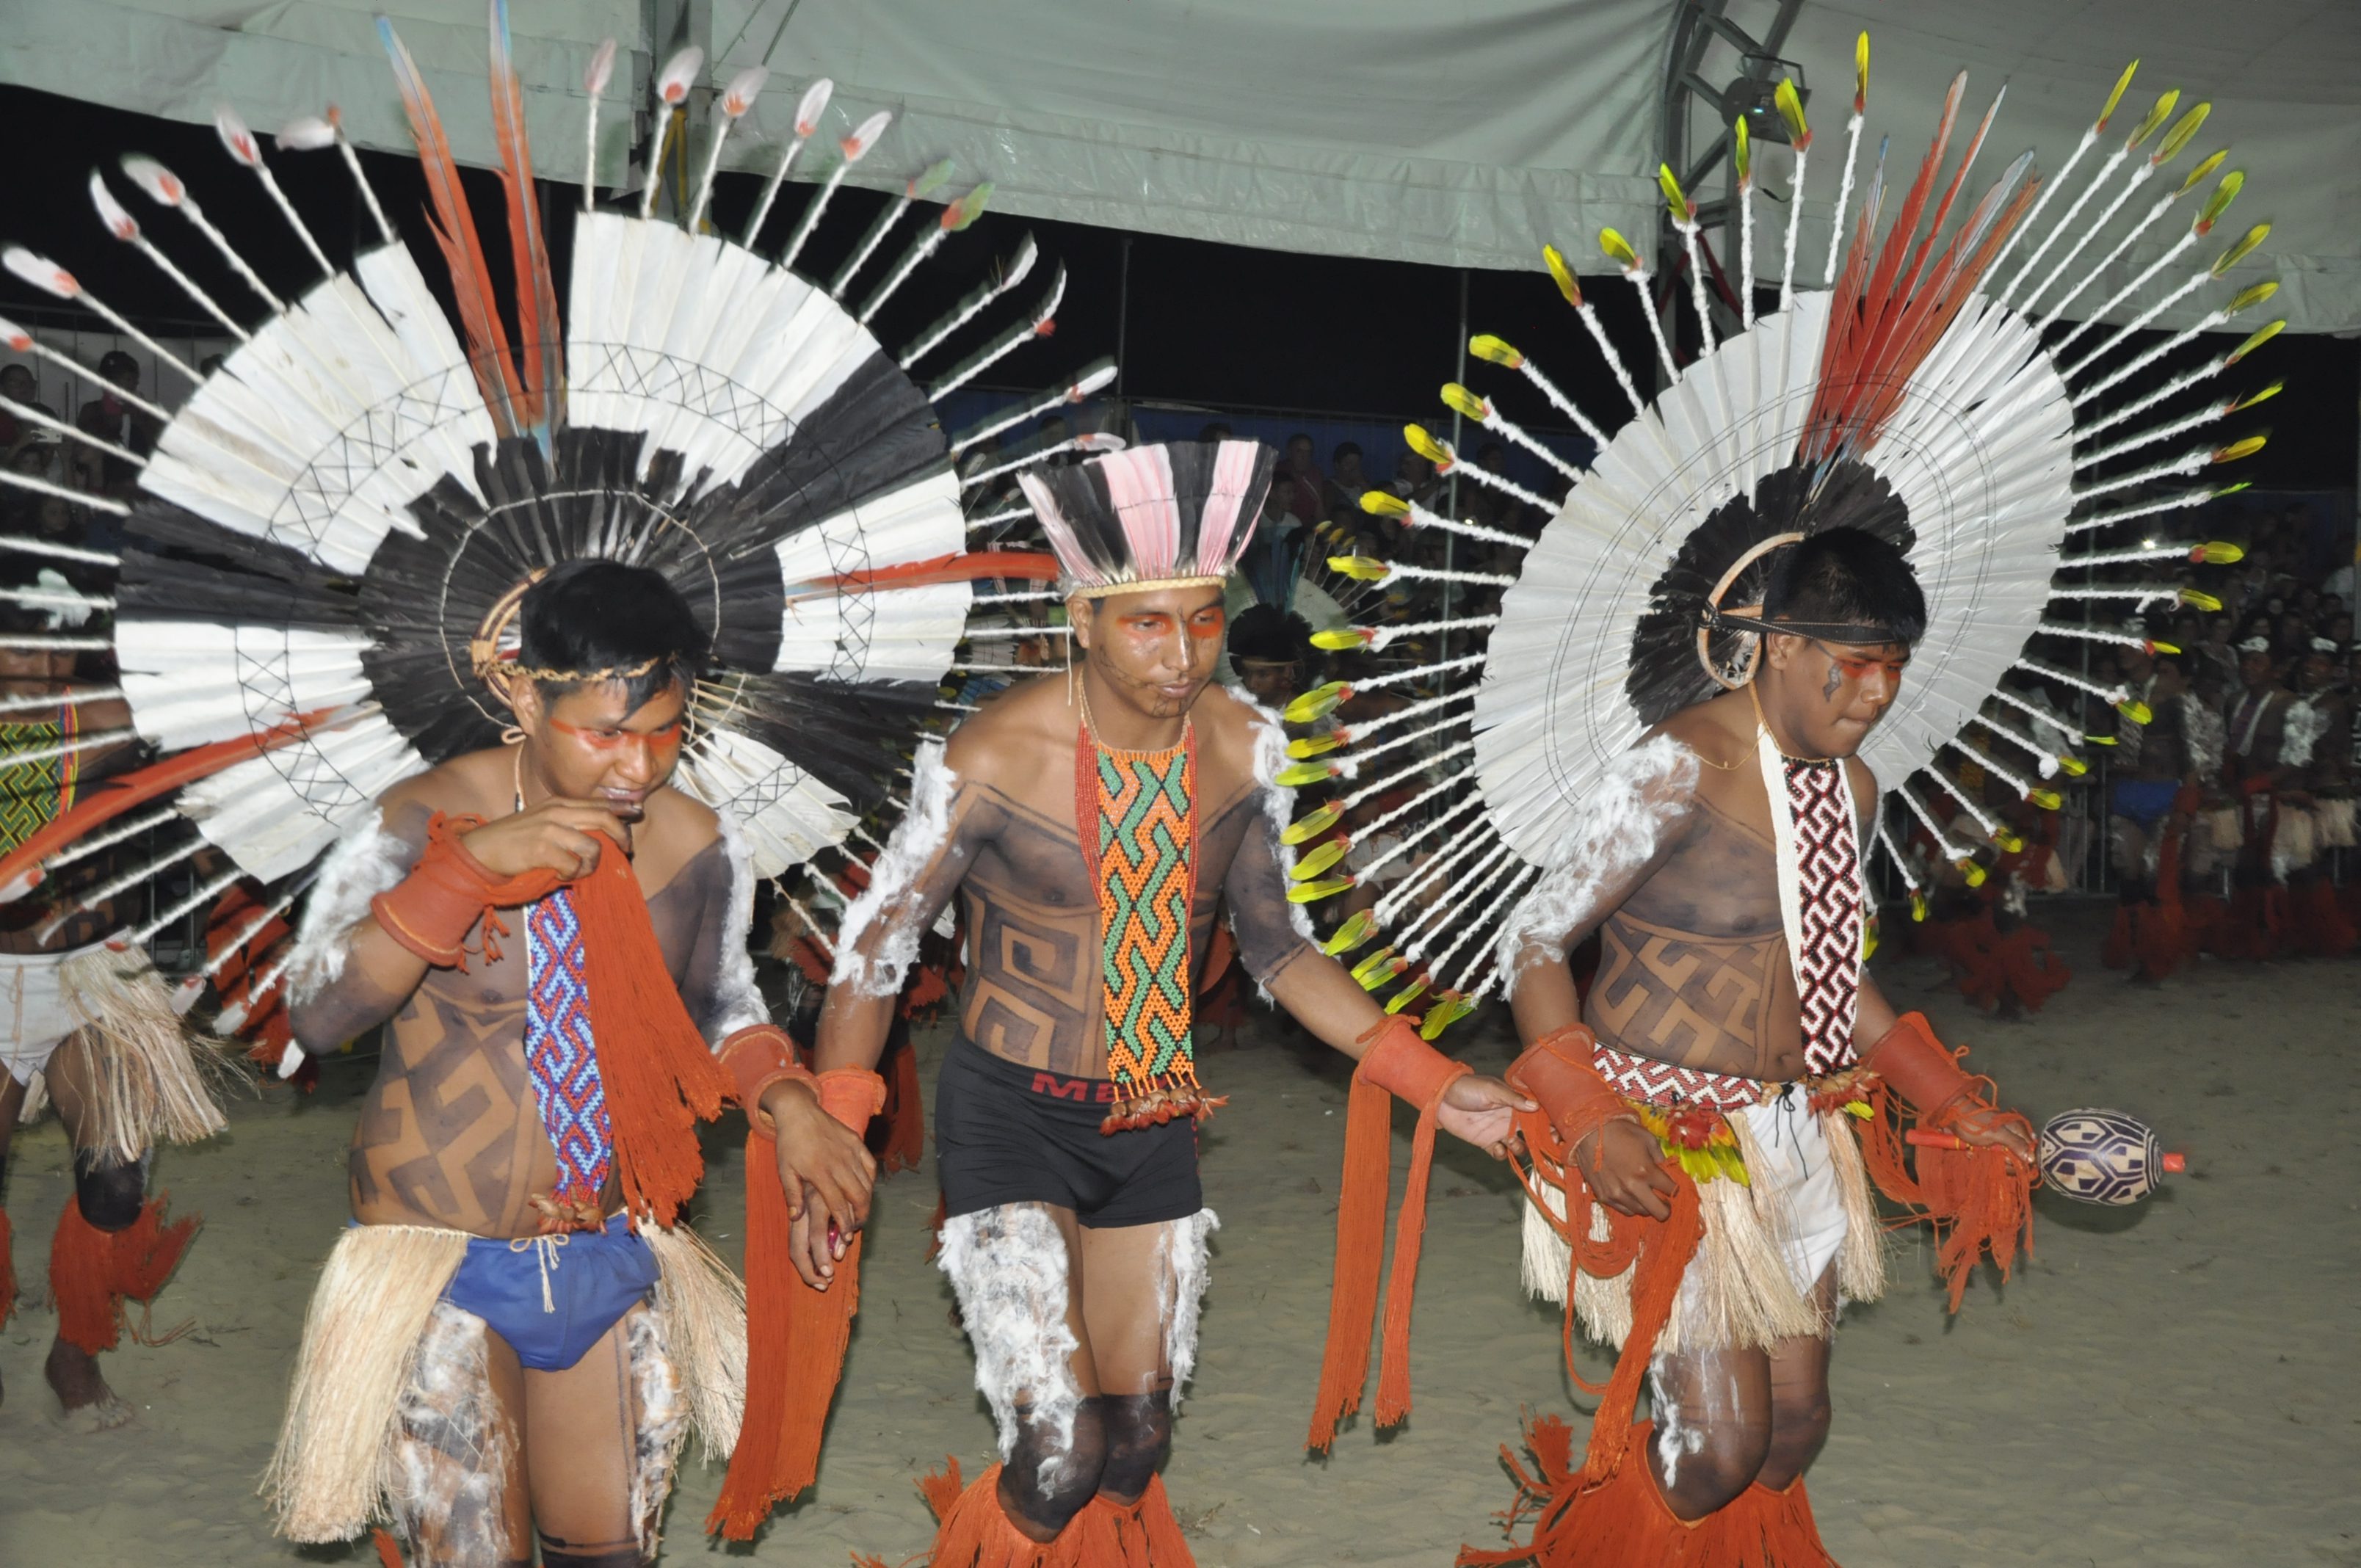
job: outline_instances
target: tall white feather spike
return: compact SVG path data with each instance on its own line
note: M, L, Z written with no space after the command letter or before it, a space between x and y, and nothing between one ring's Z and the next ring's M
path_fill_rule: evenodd
M27 282L53 296L81 303L109 323L118 332L136 342L194 385L203 379L201 374L82 287L71 272L21 247L12 246L0 252L0 264Z
M662 180L663 160L671 127L704 62L704 49L693 45L675 52L664 66L656 82L657 122L647 169L639 215L643 221L652 215L654 200Z
M769 74L767 68L758 65L741 71L729 82L720 99L721 122L714 130L689 217L685 226L691 234L698 231L707 207L725 142L741 119L752 109Z
M146 238L131 214L116 200L99 170L93 169L88 188L100 220L117 239L131 244L240 342L245 342L249 334L219 306L217 302Z
M881 109L867 118L839 143L840 158L809 203L777 263L783 269L791 268L839 189L851 171L877 143L890 125L893 112Z
M152 158L134 154L121 159L121 170L149 197L160 204L176 209L203 234L249 288L277 313L287 308L203 213L182 181L165 166Z
M753 249L781 186L796 159L817 128L833 91L832 80L823 77L809 84L798 104L793 128L794 134L768 179L741 237L741 244Z
M1054 272L1049 290L1028 322L1012 329L952 372L947 379L928 389L929 397L938 401L978 376L1021 345L1053 330L1055 314L1063 299L1067 284L1067 273L1061 263Z
M257 138L234 109L225 104L216 108L214 121L218 137L234 159L252 170L325 276L334 276L335 269L268 167Z
M996 300L1016 288L1038 262L1038 251L1034 236L1028 233L1023 236L1017 249L994 277L972 291L939 320L915 345L906 351L897 362L904 370L910 368Z
M596 200L598 121L603 93L609 82L617 53L617 40L610 37L600 41L586 69L582 83L586 100L585 157L581 210L587 213L594 209Z

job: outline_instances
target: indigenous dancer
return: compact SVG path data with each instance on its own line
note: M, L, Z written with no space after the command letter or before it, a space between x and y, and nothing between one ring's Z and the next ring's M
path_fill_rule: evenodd
M0 912L0 1171L18 1121L54 1102L72 1147L73 1184L50 1244L49 1277L59 1321L44 1371L67 1413L108 1428L129 1420L132 1409L104 1382L95 1357L120 1343L126 1299L151 1300L175 1269L199 1223L194 1215L166 1223L167 1200L145 1198L148 1160L158 1142L196 1142L224 1130L210 1080L223 1067L207 1046L189 1039L180 1022L197 988L167 988L151 963L146 944L165 919L137 930L128 923L143 911L137 877L123 878L123 856L100 850L56 860L33 891L19 878ZM33 588L0 592L0 855L26 845L129 757L128 711L117 696L72 680L77 638L60 635L79 595L48 571ZM7 1215L0 1211L0 1322L13 1311L16 1293Z
M2214 952L2224 958L2267 960L2280 957L2290 936L2290 911L2280 865L2284 795L2305 758L2290 759L2290 741L2308 758L2310 735L2290 729L2298 707L2295 697L2277 678L2268 637L2259 631L2237 644L2241 691L2225 714L2225 786L2231 791L2238 814L2240 847L2233 866L2231 899L2213 938Z
M87 503L125 519L114 648L135 728L169 754L77 804L0 861L0 888L134 823L168 839L161 867L210 851L258 883L265 910L312 882L290 950L252 957L236 1011L256 1019L291 985L294 1032L279 1070L382 1020L387 1043L350 1162L356 1223L336 1241L315 1296L268 1490L282 1534L322 1542L389 1520L425 1563L543 1562L620 1565L651 1556L677 1445L691 1424L732 1464L708 1527L742 1540L810 1478L828 1390L788 1362L791 1330L829 1309L785 1261L807 1174L865 1189L874 1080L840 1072L821 1089L838 1128L800 1130L793 1185L783 1185L766 1106L807 1075L755 995L746 943L753 886L840 842L885 793L927 723L982 580L1054 577L1046 555L970 557L955 453L1027 416L1029 404L954 445L910 370L956 341L968 355L938 394L1047 334L1063 275L1016 322L983 322L1035 266L1032 242L913 344L890 349L863 325L977 209L972 194L928 214L899 255L883 247L906 202L824 286L755 254L777 181L738 244L701 232L719 143L682 224L653 218L654 176L626 213L599 209L586 183L562 320L503 17L493 6L489 81L516 290L496 288L433 102L390 24L379 24L419 149L458 331L393 231L334 118L291 125L279 149L337 148L376 229L347 271L335 271L243 123L223 111L222 142L280 210L264 253L201 225L247 291L218 301L174 264L165 273L240 340L211 376L140 340L191 391L143 457L126 496ZM751 1120L746 1289L677 1222L703 1171L694 1124L732 1098ZM10 271L130 331L62 267L9 247ZM108 233L163 258L103 170L92 194ZM702 65L691 48L656 73L659 141ZM716 92L718 138L744 115L763 76L750 71ZM182 205L182 182L150 159L123 170L156 204ZM813 187L787 245L789 263L824 214L835 181ZM790 159L824 115L824 81L803 94ZM878 143L882 115L839 138L847 165ZM612 46L596 55L587 91L595 134ZM1063 383L1043 407L1080 400L1088 378Z
M2298 692L2285 719L2282 760L2290 770L2280 806L2285 830L2273 868L2286 886L2290 917L2287 948L2307 957L2339 958L2352 951L2356 942L2356 929L2337 903L2329 872L2328 857L2353 843L2353 807L2350 793L2353 734L2351 696L2335 685L2337 643L2315 636L2293 672Z
M2242 406L2235 397L2169 405L2254 347L2125 384L2195 341L2099 326L2161 275L2171 302L2218 289L2208 325L2269 297L2272 284L2219 284L2261 235L2190 259L2242 181L2224 174L2178 240L2120 290L2097 286L2124 250L2220 166L2218 154L2173 188L2129 201L2184 151L2206 115L2167 93L2083 181L2028 183L2029 153L1977 196L1965 189L1990 114L1946 174L1966 78L1952 84L1932 147L1896 202L1881 160L1849 209L1867 100L1867 38L1861 39L1825 288L1796 287L1798 203L1789 203L1774 311L1741 286L1727 316L1711 311L1697 214L1668 169L1662 179L1691 285L1683 334L1656 330L1654 270L1611 230L1601 245L1640 298L1668 389L1647 404L1564 256L1544 258L1633 412L1611 437L1518 348L1487 334L1469 349L1594 434L1601 451L1587 470L1562 463L1487 397L1455 383L1443 397L1461 415L1556 464L1571 485L1504 594L1484 654L1444 663L1419 722L1453 764L1422 828L1450 891L1427 912L1389 896L1338 945L1387 938L1377 955L1418 992L1441 985L1428 1025L1506 984L1527 1049L1506 1077L1545 1107L1518 1120L1530 1156L1526 1280L1621 1352L1581 1456L1561 1421L1536 1420L1512 1520L1534 1519L1527 1541L1466 1563L1795 1565L1826 1562L1799 1480L1825 1430L1828 1339L1839 1301L1875 1294L1883 1276L1867 1179L1934 1223L1954 1310L1980 1259L2008 1268L2029 1223L2030 1139L1915 1014L1897 1017L1863 971L1872 841L1907 886L1872 772L1956 865L1971 857L1929 804L1948 796L1995 841L2009 829L1958 776L1962 762L2043 811L2060 804L2048 779L2082 767L2006 680L2012 670L2141 715L2128 689L2076 674L2075 643L2143 641L2046 600L2171 601L2141 563L2220 557L2222 546L2158 540L2155 517L2202 503L2216 488L2157 485L2255 451L2258 437L2154 452ZM1756 277L1748 126L1733 131L1738 279ZM1548 502L1412 426L1413 448L1442 467L1527 504ZM1798 93L1783 82L1774 94L1801 190L1814 145ZM1597 930L1604 956L1585 1011L1578 1010L1565 945ZM1499 531L1381 498L1407 524L1500 543ZM1433 570L1348 558L1354 574L1387 583ZM2106 140L2128 71L2074 155ZM1657 1422L1632 1420L1653 1369ZM2128 531L2062 554L2070 533ZM1502 938L1468 955L1469 934L1491 926Z
M1209 685L1224 648L1223 587L1271 472L1268 449L1233 441L1140 447L1024 480L1027 497L1058 550L1077 652L1071 673L1020 685L919 757L908 815L847 918L818 1039L819 1086L873 1064L916 942L958 894L972 941L958 1032L941 1069L933 1118L947 1214L940 1249L999 1430L1000 1461L962 1488L956 1464L927 1486L941 1518L934 1568L1026 1563L1102 1568L1173 1568L1191 1561L1159 1481L1177 1396L1190 1375L1214 1214L1202 1204L1195 1128L1222 1101L1199 1081L1192 1042L1191 984L1223 902L1245 968L1315 1035L1360 1063L1356 1081L1409 1098L1433 1125L1498 1151L1518 1097L1434 1052L1408 1018L1389 1017L1314 944L1296 900L1308 886L1282 844L1284 740L1274 717ZM796 1262L809 1281L828 1282L838 1266L823 1228L859 1225L865 1194L844 1206L820 1179L798 1225ZM782 1161L825 1160L830 1130L821 1098L797 1086L777 1110Z
M2223 726L2221 717L2205 707L2190 687L2178 657L2157 655L2127 649L2121 663L2137 698L2150 712L2146 723L2124 722L2113 767L2110 851L2121 891L2114 920L2102 955L2108 967L2129 970L2133 981L2159 982L2195 954L2182 884L2184 848L2209 784L2220 775Z

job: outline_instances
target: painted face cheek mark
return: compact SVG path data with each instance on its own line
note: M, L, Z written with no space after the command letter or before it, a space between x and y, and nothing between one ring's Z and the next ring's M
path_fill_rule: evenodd
M1839 692L1843 674L1842 663L1831 659L1824 685L1824 699L1833 701Z

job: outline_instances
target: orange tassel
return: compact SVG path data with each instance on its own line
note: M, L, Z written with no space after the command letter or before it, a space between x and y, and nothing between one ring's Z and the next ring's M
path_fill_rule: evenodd
M123 1322L122 1303L126 1297L146 1302L157 1295L178 1265L201 1220L193 1215L165 1224L162 1218L169 1200L161 1195L144 1205L132 1224L117 1234L101 1231L83 1219L77 1199L69 1198L52 1242L49 1286L59 1311L59 1338L93 1354L116 1348Z
M398 1543L389 1531L381 1528L372 1530L372 1537L381 1568L405 1568Z
M1332 1447L1338 1421L1358 1409L1366 1378L1378 1289L1389 1181L1391 1096L1356 1073L1350 1087L1327 1338L1307 1447L1321 1453Z
M1036 1542L1014 1527L999 1501L996 1488L1002 1467L995 1464L963 1487L958 1461L951 1459L944 1470L926 1476L917 1486L939 1521L938 1534L928 1554L929 1568L1194 1568L1194 1561L1172 1515L1159 1478L1152 1478L1137 1502L1125 1506L1103 1496L1094 1497L1052 1542ZM855 1556L860 1568L884 1568L883 1559Z
M884 1118L885 1133L878 1154L881 1175L916 1168L923 1156L925 1126L919 1072L914 1047L906 1036L894 1048Z
M750 1135L746 1147L748 1218L745 1270L749 1306L747 1399L741 1434L722 1490L704 1527L734 1541L750 1540L777 1501L793 1498L813 1483L826 1417L840 1376L857 1299L862 1235L854 1234L827 1291L813 1290L796 1273L788 1255L789 1221L786 1198L777 1176L775 1144L770 1139Z
M1440 1099L1422 1110L1413 1134L1412 1151L1404 1199L1396 1223L1393 1263L1387 1288L1378 1386L1374 1409L1375 1424L1380 1430L1398 1424L1411 1414L1411 1398L1409 1361L1411 1319L1421 1253L1433 1154L1437 1133Z
M695 1123L718 1116L734 1084L686 1014L649 920L646 901L627 857L604 838L598 867L568 886L583 929L593 1039L599 1043L599 1069L610 1120L615 1158L627 1208L637 1218L669 1227L702 1179L703 1166Z
M1675 1184L1668 1219L1645 1234L1631 1286L1631 1325L1595 1416L1584 1469L1590 1482L1604 1480L1624 1464L1626 1440L1635 1429L1631 1423L1642 1380L1653 1357L1655 1343L1669 1321L1682 1278L1703 1237L1701 1201L1694 1180L1674 1162L1665 1165Z
M2004 1148L1918 1148L1914 1176L1904 1137L1902 1101L1882 1081L1871 1090L1872 1119L1861 1129L1864 1162L1874 1182L1888 1198L1914 1210L1932 1225L1938 1237L1938 1267L1947 1282L1949 1311L1958 1311L1976 1264L1987 1257L1998 1266L2004 1282L2010 1277L2019 1244L2030 1256L2034 1173Z

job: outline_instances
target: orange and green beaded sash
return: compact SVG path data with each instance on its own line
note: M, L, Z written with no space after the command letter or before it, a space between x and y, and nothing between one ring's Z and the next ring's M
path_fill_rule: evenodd
M48 751L77 739L77 708L63 704L53 721L33 723L0 721L0 854L12 850L73 806L79 781L79 753L71 751L31 762L11 760L23 753Z
M1076 806L1101 916L1104 1037L1117 1101L1102 1129L1110 1132L1166 1122L1182 1114L1202 1120L1215 1103L1202 1095L1194 1071L1190 929L1194 887L1193 806L1195 751L1192 728L1173 748L1159 751L1128 751L1100 746L1084 723L1078 739Z

